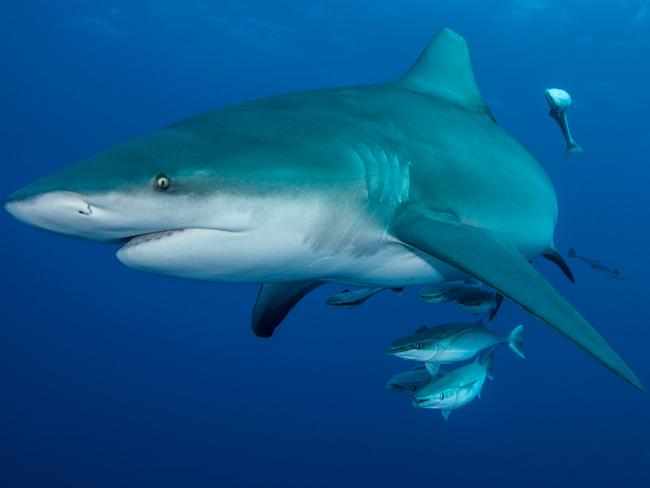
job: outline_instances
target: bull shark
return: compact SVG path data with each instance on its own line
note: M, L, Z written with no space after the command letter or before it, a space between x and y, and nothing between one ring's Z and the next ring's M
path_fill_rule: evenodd
M578 345L628 382L643 390L641 381L591 325L528 262L552 249L558 211L556 195L549 177L526 148L498 125L478 90L465 38L445 28L434 37L411 68L397 80L374 85L325 89L272 97L202 114L121 144L43 178L8 196L4 208L21 222L70 236L121 245L116 256L123 264L142 271L197 280L262 283L252 315L252 327L257 336L268 337L305 294L329 281L388 288L417 286L472 277L497 291Z

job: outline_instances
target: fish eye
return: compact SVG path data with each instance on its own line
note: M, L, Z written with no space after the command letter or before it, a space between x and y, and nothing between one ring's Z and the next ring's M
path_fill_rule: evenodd
M439 394L439 399L442 400L444 399L444 392Z
M155 179L154 184L155 189L160 190L158 191L163 191L169 188L171 182L168 176L163 173L161 173L157 175Z
M416 345L416 349L420 349L422 348L422 344L421 343L417 343Z

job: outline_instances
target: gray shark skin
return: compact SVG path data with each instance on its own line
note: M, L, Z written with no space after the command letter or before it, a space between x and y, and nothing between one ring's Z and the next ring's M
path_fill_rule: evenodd
M428 384L417 389L413 395L412 402L413 406L420 408L438 409L446 421L452 411L461 408L469 403L478 396L480 398L481 391L486 378L491 377L491 371L493 360L493 350L481 361L478 355L474 362L456 369L434 379Z
M470 324L454 323L428 328L424 326L418 329L414 334L394 341L386 350L386 354L410 360L425 361L430 372L436 372L440 364L447 364L467 360L474 357L481 351L502 344L506 344L518 355L523 358L523 326L519 325L506 337L500 337L493 333L484 326L483 321Z
M144 271L197 280L262 283L251 321L255 334L268 338L299 299L324 282L332 281L387 288L422 285L473 277L506 297L561 333L630 383L643 388L637 377L599 334L528 262L553 247L553 235L558 217L555 190L544 170L524 146L496 124L474 81L467 45L462 37L446 28L436 35L412 68L397 81L378 85L318 90L259 100L199 115L117 146L46 177L9 196L5 208L21 222L75 237L124 244L116 255L123 264Z

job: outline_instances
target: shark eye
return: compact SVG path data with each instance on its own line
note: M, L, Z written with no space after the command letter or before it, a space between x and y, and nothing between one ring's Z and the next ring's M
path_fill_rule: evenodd
M156 190L163 191L170 187L170 179L164 173L160 173L160 174L156 176L154 185Z
M444 399L444 393L440 393L439 395L439 399L442 400Z
M416 345L416 349L418 349L418 350L422 348L422 344L421 343L417 343Z

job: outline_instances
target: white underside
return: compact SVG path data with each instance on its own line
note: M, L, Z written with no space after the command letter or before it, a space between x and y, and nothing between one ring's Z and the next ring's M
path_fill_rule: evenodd
M413 251L397 241L388 237L381 238L381 244L373 243L371 252L360 254L358 249L346 249L316 248L298 234L276 228L274 232L252 231L232 232L208 229L189 229L149 235L135 239L118 251L117 256L124 264L143 271L191 279L227 282L260 282L308 280L314 279L345 282L388 287L420 285L458 278L461 274L442 263Z
M463 274L445 263L410 248L388 235L370 218L362 205L337 202L325 198L297 196L274 199L261 197L217 195L199 200L190 197L168 199L156 194L108 194L88 196L67 192L51 192L22 201L7 203L7 209L20 220L50 230L89 239L111 241L134 235L118 253L118 257L124 264L142 271L197 280L228 282L280 282L304 280L337 281L377 287L417 286L465 278ZM533 257L548 248L549 235L531 235L528 231L513 237L513 241L527 258ZM180 229L159 232L158 229Z

